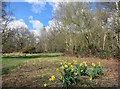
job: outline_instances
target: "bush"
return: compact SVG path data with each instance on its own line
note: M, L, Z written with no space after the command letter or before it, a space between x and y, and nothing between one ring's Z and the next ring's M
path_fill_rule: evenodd
M115 50L111 53L113 54L114 58L120 59L120 49L119 48Z
M29 47L26 47L20 50L20 52L25 53L35 53L35 47L31 46L27 46Z

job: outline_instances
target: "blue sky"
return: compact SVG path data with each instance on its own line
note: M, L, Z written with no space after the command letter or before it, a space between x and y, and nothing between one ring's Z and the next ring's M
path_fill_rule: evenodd
M31 1L35 1L33 0L24 0L27 2L10 2L10 11L11 9L13 13L12 17L14 17L17 22L16 23L17 26L17 23L21 25L25 25L29 28L28 29L32 31L33 29L33 31L37 30L41 30L39 29L43 27L43 26L47 28L48 27L49 29L49 24L53 17L53 15L55 3L51 2L29 2ZM95 6L95 3L93 3L92 8L94 13L95 8L96 10ZM8 8L5 10L9 10L9 6ZM18 22L19 20L20 22L20 23ZM35 0L37 1L39 0Z
M37 4L25 2L11 2L10 5L10 7L13 13L13 17L17 18L15 19L18 20L22 19L24 23L28 26L29 30L37 30L33 27L34 21L32 24L32 22L30 23L31 20L36 21L38 21L46 27L47 26L49 26L49 21L52 20L53 16L53 6L48 3L48 2L41 4ZM32 19L29 18L31 15Z

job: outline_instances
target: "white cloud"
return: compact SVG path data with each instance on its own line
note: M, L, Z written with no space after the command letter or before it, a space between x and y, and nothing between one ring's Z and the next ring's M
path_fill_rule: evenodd
M53 8L53 10L56 10L58 7L58 3L61 1L59 0L24 0L27 2L31 4L32 4L32 11L35 13L41 13L42 10L44 10L44 8L47 2L49 3L49 6L50 4Z
M28 19L31 19L29 20L33 19L33 16L29 16Z
M28 29L28 26L22 21L21 21L17 20L19 21L15 20L11 22L10 22L7 27L11 29L21 28L25 28Z
M27 2L31 4L32 4L32 11L35 13L41 13L41 12L44 8L46 4L46 0L24 0Z
M43 4L36 4L36 3L32 5L32 11L37 14L37 13L41 13L42 9L43 11L46 4L45 3Z
M38 0L25 0L25 1L31 3L40 1Z
M25 2L32 3L41 4L46 3L47 0L24 0Z
M42 28L43 26L43 24L38 20L30 20L29 22L33 24L33 28L36 30L38 30Z
M19 19L19 21L24 22L24 20L23 19Z
M49 32L50 28L50 26L46 26L48 27L45 27L47 32Z
M31 30L31 32L33 32L35 36L40 36L40 30Z

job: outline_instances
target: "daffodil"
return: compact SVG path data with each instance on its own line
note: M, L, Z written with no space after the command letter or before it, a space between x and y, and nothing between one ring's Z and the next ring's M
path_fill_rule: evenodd
M85 60L83 63L86 64Z
M62 65L64 63L61 62L60 64Z
M74 69L72 67L71 71L74 72Z
M62 80L62 75L61 78Z
M68 65L65 65L65 68L68 68Z
M61 69L64 69L64 66L62 66Z
M57 72L59 69L56 69Z
M51 77L49 80L50 81L52 81Z
M101 63L99 61L99 66L101 66Z
M46 85L48 84L44 84L44 87L48 86Z
M51 78L51 81L54 81L54 78Z
M84 65L82 64L81 62L80 66Z
M95 67L95 64L93 62L92 65L93 66Z
M75 62L75 60L72 61Z
M77 76L77 73L73 74L76 76Z
M76 60L75 62L77 62Z
M87 68L87 64L84 60L83 64L84 63Z
M68 63L68 65L71 65L71 63Z
M83 70L80 71L83 72Z
M87 64L84 65L87 67Z
M89 79L92 80L92 78Z
M73 68L73 65L71 65L71 68Z
M55 76L52 76L50 80L53 81L54 81Z
M93 67L92 70L93 72Z
M56 77L54 76L50 77L54 79Z
M101 64L98 65L101 66Z
M75 61L74 65L78 64L76 63Z
M63 62L66 64L68 62Z

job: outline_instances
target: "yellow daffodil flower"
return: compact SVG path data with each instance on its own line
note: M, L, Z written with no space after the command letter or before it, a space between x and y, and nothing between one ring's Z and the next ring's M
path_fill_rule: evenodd
M50 81L54 81L55 76L52 76L50 80L49 78Z
M73 65L71 65L71 68L73 68Z
M71 71L74 72L74 69L72 67Z
M75 73L75 76L77 76L77 73Z
M64 66L62 66L61 69L64 69Z
M51 78L51 81L54 81L54 78Z
M81 62L80 66L84 65L82 64Z
M93 62L92 65L93 66L95 67L95 64Z
M59 69L56 69L57 72Z
M77 63L74 63L75 66Z
M60 64L62 65L64 63L61 62Z
M66 64L68 62L63 62Z
M85 60L83 63L86 64Z
M51 77L49 80L50 81L52 81Z
M92 78L89 79L92 80Z
M99 61L99 66L101 66L101 63Z
M76 60L75 62L77 62Z
M92 70L93 72L93 67Z
M75 62L75 60L72 61Z
M56 77L54 76L50 77L54 79Z
M46 85L48 84L44 84L44 87L48 86Z
M83 72L83 70L80 71Z
M68 68L68 65L65 65L65 68Z
M68 65L71 65L71 63L68 63Z
M87 64L84 65L87 67Z

